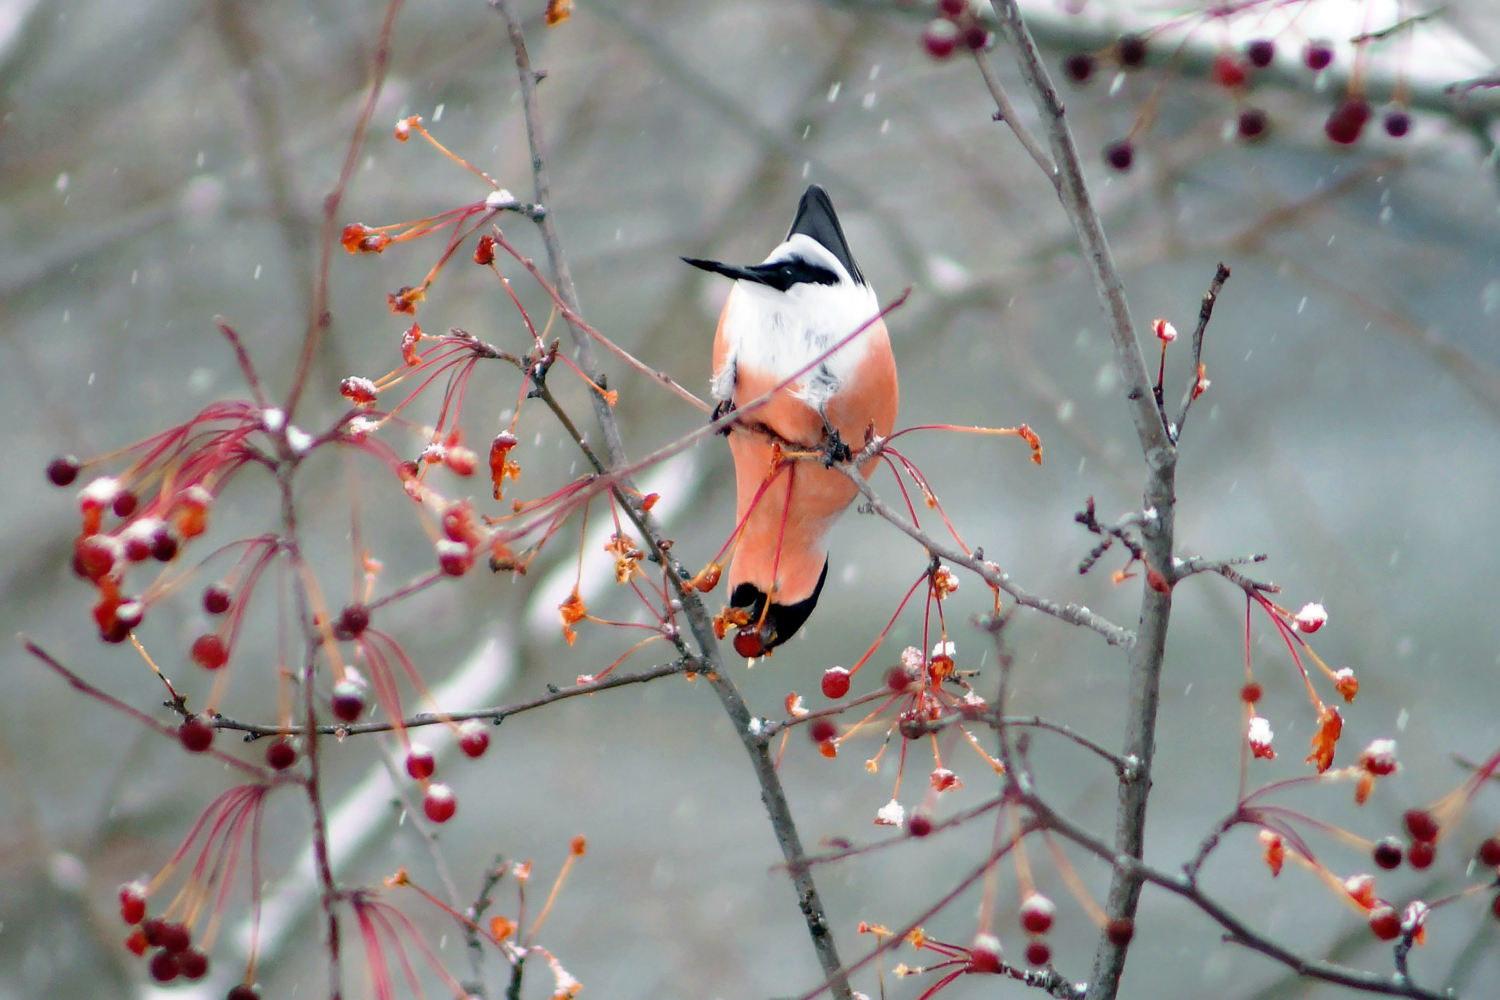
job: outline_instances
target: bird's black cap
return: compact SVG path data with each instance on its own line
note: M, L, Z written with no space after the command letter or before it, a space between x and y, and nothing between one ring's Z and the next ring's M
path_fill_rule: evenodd
M730 599L731 606L748 610L751 623L758 623L758 637L761 651L768 651L790 639L802 626L815 608L827 575L828 563L827 559L815 588L810 596L793 604L771 603L767 609L767 595L752 583L742 582L736 587ZM751 624L747 629L756 629L756 624Z
M788 233L788 238L795 234L802 234L810 237L830 251L842 264L856 284L864 284L864 279L851 253L837 216L827 192L819 185L814 184L808 187L800 201L797 214Z

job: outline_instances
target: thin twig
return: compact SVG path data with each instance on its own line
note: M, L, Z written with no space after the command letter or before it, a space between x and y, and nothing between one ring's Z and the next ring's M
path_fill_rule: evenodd
M1171 429L1173 442L1179 440L1191 403L1206 389L1207 382L1203 377L1202 350L1204 335L1219 294L1230 275L1230 269L1220 261L1209 289L1202 298L1198 323L1192 338L1191 376L1180 406L1178 417Z
M968 569L1011 596L1017 603L1052 616L1067 623L1087 628L1099 634L1111 645L1127 649L1133 646L1136 638L1131 631L1115 624L1085 607L1070 602L1061 603L1034 596L1013 582L1009 574L999 569L996 564L940 543L884 502L857 470L859 466L868 456L869 447L849 463L836 466L848 476L864 496L869 509L915 540L931 553L945 561Z
M798 830L765 740L750 730L751 715L733 682L724 674L712 623L699 595L684 582L691 576L670 556L654 519L619 486L629 483L619 425L607 400L599 392L592 395L594 412L603 434L606 474L601 477L620 500L622 508L656 558L669 570L668 574L703 660L703 675L712 686L752 762L771 824L782 850L812 944L835 998L851 1000L853 995L812 874L806 864ZM542 75L532 68L521 23L512 9L512 0L490 0L506 23L514 55L531 152L535 200L547 209L537 221L559 294L573 316L581 315L577 296L553 221L545 139L535 88ZM580 367L597 385L600 373L588 334L570 321L569 327ZM582 436L574 433L575 440L582 446Z
M378 722L317 726L314 731L321 735L350 736L392 731L398 728L412 729L435 725L442 725L474 719L491 720L497 725L507 718L564 700L615 688L642 683L703 669L702 664L695 660L679 660L632 674L614 674L593 682L554 690L543 696L505 706L450 712L430 712L414 714L397 722L393 720ZM213 723L219 728L246 732L251 739L266 736L306 736L306 727L289 727L243 722L220 715Z

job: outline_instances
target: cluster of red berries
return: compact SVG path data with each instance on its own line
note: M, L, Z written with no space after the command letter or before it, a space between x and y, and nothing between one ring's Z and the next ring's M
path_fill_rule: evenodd
M127 949L143 958L150 950L149 971L156 982L165 984L180 979L194 981L202 979L209 970L209 958L205 952L194 945L191 929L185 924L147 915L147 886L138 880L121 886L119 894L122 920L135 929L126 940ZM242 983L229 992L227 1000L259 1000L259 990L252 985Z
M1241 50L1225 50L1215 55L1210 76L1218 86L1240 95L1250 86L1252 70L1268 68L1276 56L1276 42L1268 37L1250 40ZM1358 89L1352 89L1335 107L1323 127L1330 141L1344 145L1356 142L1372 114L1370 107ZM1103 57L1123 70L1137 69L1147 63L1148 41L1142 34L1131 33L1121 36ZM1237 113L1236 130L1241 139L1252 142L1264 137L1271 121L1265 109L1246 105ZM1084 84L1092 78L1101 64L1101 54L1082 52L1066 56L1062 65L1065 75L1076 84ZM1118 171L1128 171L1133 163L1135 147L1131 138L1110 142L1102 152L1107 165ZM1333 63L1335 52L1327 42L1311 40L1302 50L1302 62L1311 71L1320 72ZM1383 115L1383 128L1392 137L1403 137L1410 131L1411 119L1406 108L1395 106Z
M936 7L937 17L928 23L922 33L922 43L928 53L935 59L942 60L949 58L961 47L973 51L982 51L990 45L992 34L977 11L970 5L969 0L938 0Z
M1033 966L1044 966L1050 963L1051 955L1050 946L1045 939L1053 924L1056 912L1056 905L1045 895L1032 891L1022 902L1019 913L1021 926L1030 937L1025 953L1026 961Z

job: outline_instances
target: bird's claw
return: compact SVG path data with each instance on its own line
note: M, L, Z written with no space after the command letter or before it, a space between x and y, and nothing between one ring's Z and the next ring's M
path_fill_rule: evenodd
M853 453L849 446L843 442L837 430L831 427L826 430L822 448L822 463L825 468L830 468L835 464L846 463L852 459Z

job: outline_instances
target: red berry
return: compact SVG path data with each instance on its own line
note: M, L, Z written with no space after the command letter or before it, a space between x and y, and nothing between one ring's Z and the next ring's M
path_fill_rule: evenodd
M1143 36L1135 34L1122 35L1117 41L1115 52L1120 65L1129 68L1136 68L1144 64L1147 53L1147 45L1146 40Z
M1092 53L1075 53L1065 58L1063 65L1066 75L1076 83L1084 83L1091 78L1097 67L1097 59Z
M127 949L138 957L140 957L144 955L149 946L144 933L138 926L127 938L124 943Z
M1493 836L1481 842L1477 852L1477 856L1481 864L1487 867L1495 867L1500 866L1500 837Z
M1107 163L1114 169L1121 172L1127 171L1132 167L1134 153L1133 144L1128 138L1111 143L1104 148L1104 157Z
M1250 63L1259 68L1264 68L1270 65L1274 58L1275 48L1274 41L1267 39L1256 39L1249 42L1246 48L1246 55Z
M925 811L914 810L909 820L908 827L911 836L920 838L929 835L932 829L932 819Z
M146 944L152 946L159 946L163 928L167 927L167 922L160 918L145 919L141 925L141 931Z
M1401 921L1400 916L1394 908L1388 904L1381 904L1370 911L1368 919L1370 928L1375 935L1382 940L1393 940L1401 934Z
M975 938L969 949L966 971L971 973L998 974L1002 968L1001 945L997 937L987 933L979 933Z
M151 544L151 555L160 562L169 562L176 557L180 545L175 535L169 527L163 525L156 530L152 537Z
M1386 870L1391 870L1399 867L1403 859L1403 848L1401 843L1397 838L1388 836L1377 841L1374 845L1372 852L1373 859L1377 866Z
M1050 961L1051 955L1049 946L1044 941L1034 940L1027 945L1025 956L1028 964L1035 966L1046 966Z
M459 745L462 752L470 758L477 758L484 754L489 744L489 737L486 726L481 720L471 719L462 724L459 731Z
M176 954L186 951L191 945L191 934L187 926L181 923L164 922L159 928L156 943L166 951Z
M444 538L437 543L438 560L441 570L447 575L457 577L465 575L472 567L474 562L473 553L467 544Z
M123 519L128 518L134 513L138 505L138 497L132 492L124 490L117 495L113 503L112 508L116 516Z
M139 881L134 881L120 886L119 893L122 920L129 925L140 924L145 917L147 905L146 888L145 884Z
M90 580L97 581L102 579L113 571L116 565L118 555L123 554L115 539L107 535L92 534L79 539L75 544L74 568L78 575Z
M1109 941L1118 947L1122 947L1130 942L1134 932L1133 921L1128 918L1118 918L1109 921L1105 929Z
M291 741L283 738L275 740L269 744L266 750L266 759L269 766L278 771L286 770L296 762L297 753Z
M1500 894L1497 894L1493 900L1491 905L1492 915L1498 920L1500 920Z
M1407 853L1407 859L1412 868L1419 870L1424 870L1431 866L1435 858L1435 844L1430 841L1418 841L1413 843Z
M209 749L214 737L214 729L197 716L187 720L180 726L178 735L183 747L191 753L200 753Z
M128 633L139 627L144 617L144 605L138 600L125 600L115 609L115 624Z
M430 777L434 773L436 763L433 751L428 747L420 743L411 743L406 756L405 768L407 772L413 779L422 780Z
M1258 682L1251 681L1243 685L1240 695L1243 701L1253 705L1259 701L1263 694L1261 686Z
M893 692L905 691L911 684L913 680L910 674L902 664L890 668L885 675L886 686Z
M810 737L814 743L822 743L837 737L837 725L832 718L824 716L812 720L809 725L809 731Z
M1056 906L1051 900L1042 894L1033 892L1022 903L1020 910L1020 921L1023 928L1031 935L1043 935L1049 931L1055 918Z
M1383 119L1383 126L1388 135L1397 138L1405 136L1409 131L1411 122L1409 114L1401 110L1393 110L1386 113Z
M1257 108L1245 108L1238 117L1238 132L1241 137L1248 140L1253 140L1261 138L1265 132L1268 124L1268 116L1264 110Z
M960 30L952 21L940 18L929 21L922 34L922 42L930 56L941 61L951 56L956 47Z
M178 959L181 975L188 980L199 980L207 973L209 966L209 959L206 953L196 948L191 948L179 954Z
M205 588L202 599L203 607L208 614L215 615L220 615L226 612L230 606L232 597L230 590L222 584L216 583Z
M919 711L912 709L908 709L898 713L898 731L905 740L917 740L928 734L927 722Z
M226 996L226 1000L260 1000L261 994L257 986L252 984L240 983L230 989Z
M345 641L358 637L367 629L370 623L370 613L368 607L362 604L356 603L347 606L343 609L334 626L337 637Z
M347 677L335 684L332 692L330 706L333 713L337 718L345 722L355 722L365 709L367 687L362 681Z
M1304 51L1304 59L1307 66L1314 71L1319 71L1330 65L1334 57L1334 52L1326 43L1318 42L1310 42Z
M850 688L850 676L849 671L842 667L836 666L827 670L822 677L821 686L823 694L830 699L838 699L847 695Z
M747 659L751 659L761 656L764 652L764 644L759 632L753 629L744 629L736 633L732 643L734 648L737 653Z
M1214 59L1212 71L1214 80L1218 85L1228 89L1237 89L1245 84L1248 74L1244 64L1234 55L1229 53L1219 53Z
M1370 115L1370 108L1366 102L1357 98L1346 98L1337 105L1325 123L1325 134L1334 142L1345 145L1350 145L1357 141Z
M152 978L159 983L166 983L176 979L180 971L180 964L176 954L163 950L157 952L150 961L149 968Z
M228 662L229 652L223 640L216 633L199 636L193 643L190 650L191 659L201 667L207 670L218 670Z
M1414 842L1431 842L1436 840L1439 833L1439 827L1431 813L1424 809L1414 809L1406 812L1403 817L1405 826Z
M48 466L46 471L48 478L53 484L59 487L66 487L72 484L76 479L81 467L78 459L70 455L66 455L55 458Z
M983 24L976 21L963 28L961 33L961 37L964 45L972 51L982 51L990 45L991 33Z
M937 7L938 12L944 17L954 19L961 17L968 10L968 0L938 0Z
M456 811L456 796L448 785L440 783L432 783L428 788L424 798L424 811L428 819L435 823L443 823L452 818Z

